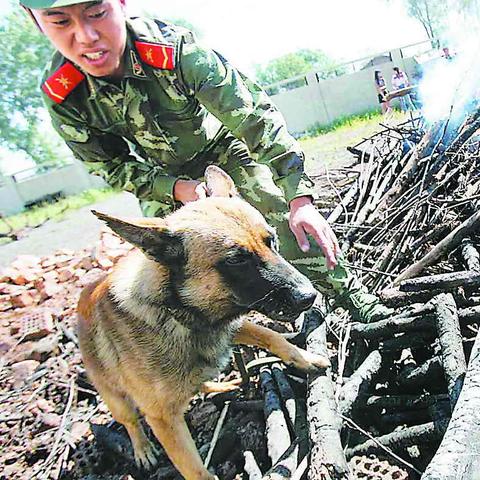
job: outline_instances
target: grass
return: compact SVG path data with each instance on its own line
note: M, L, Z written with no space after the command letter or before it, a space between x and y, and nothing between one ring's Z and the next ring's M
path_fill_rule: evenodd
M109 187L104 189L92 189L85 191L80 194L63 198L53 202L47 202L34 206L23 212L0 220L0 234L7 234L19 231L26 228L33 228L42 224L49 220L53 220L57 221L63 218L69 212L80 208L103 200L117 193L117 192ZM8 242L9 238L4 238L4 243Z
M340 166L351 160L351 156L346 149L348 146L352 146L369 137L382 128L379 124L387 121L391 124L396 124L407 119L406 114L395 111L387 119L380 112L368 112L362 115L347 117L338 120L327 126L313 128L304 136L300 140L301 145L306 155L306 168L309 173L317 172L327 167L332 168Z

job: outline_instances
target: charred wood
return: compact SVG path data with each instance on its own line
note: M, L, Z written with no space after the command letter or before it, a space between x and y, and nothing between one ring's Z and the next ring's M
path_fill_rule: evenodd
M447 431L435 456L422 477L422 480L469 480L474 478L478 471L474 469L478 466L478 446L480 442L480 335L477 336L470 359L463 387L452 415Z
M371 384L381 371L383 364L383 357L380 351L376 350L371 352L362 365L358 368L345 385L341 388L338 405L339 410L343 415L350 416L353 409L359 407L358 403L358 399L367 392Z
M404 280L412 277L418 274L426 267L438 260L443 256L451 251L459 245L463 238L476 231L480 225L480 210L477 211L455 229L440 242L426 255L420 260L408 268L394 280L394 285L397 285Z
M474 246L470 238L464 238L461 243L461 250L462 256L468 269L473 272L480 272L480 255L478 251Z
M264 413L266 424L266 432L268 453L274 465L291 444L291 440L289 431L283 411L280 399L276 391L274 382L269 367L262 367L260 371L260 377L264 398Z
M426 386L430 386L432 382L436 383L438 387L438 380L439 378L443 380L443 370L441 361L439 357L435 356L427 361L419 367L411 368L406 367L400 373L397 380L399 385L403 389L410 391L415 390L420 390Z
M307 398L307 419L309 427L310 449L310 465L308 473L308 480L333 480L348 479L349 471L340 439L340 433L342 426L342 421L337 412L337 407L334 395L334 385L331 379L331 371L323 373L309 375ZM307 351L322 355L327 353L325 316L319 307L314 306L305 316L305 328L307 335Z
M350 459L354 456L359 455L367 455L370 453L382 452L380 445L388 448L394 451L409 446L440 441L445 431L448 421L446 419L440 422L430 422L423 424L406 428L402 430L396 431L367 441L352 448L346 449L346 457Z
M457 309L453 296L449 294L443 294L435 297L437 328L441 350L441 357L449 394L452 409L454 408L461 390L466 370L466 362L463 348Z
M480 273L469 271L456 272L426 276L402 281L399 285L400 291L407 292L418 292L423 290L448 291L460 286L467 288L472 287L476 287L480 285Z

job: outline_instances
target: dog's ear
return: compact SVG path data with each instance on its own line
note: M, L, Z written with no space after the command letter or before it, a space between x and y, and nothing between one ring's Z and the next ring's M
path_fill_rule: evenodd
M205 181L209 195L213 197L233 197L238 196L238 192L232 179L229 175L220 168L214 165L211 165L206 167L204 178L205 176Z
M106 223L108 227L128 242L139 248L146 254L155 260L167 263L177 262L184 255L183 242L181 236L168 230L166 226L157 220L154 223L144 219L126 221L92 210L93 214Z

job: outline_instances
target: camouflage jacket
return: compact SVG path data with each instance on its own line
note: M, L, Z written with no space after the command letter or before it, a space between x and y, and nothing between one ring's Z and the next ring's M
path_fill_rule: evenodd
M283 191L287 200L304 195L312 195L312 182L304 173L302 152L297 142L287 131L283 117L260 87L230 65L222 56L198 43L190 31L156 20L133 18L127 21L128 38L124 56L125 72L120 82L114 83L79 72L58 51L54 56L43 82L44 98L55 128L73 152L76 157L85 163L90 172L103 176L111 186L132 192L143 202L154 201L173 207L173 185L178 178L187 178L184 165L204 161L205 153L232 135L245 143L253 160L268 165L273 173L275 182ZM160 66L141 50L138 42L152 46L154 50L168 48L171 58L166 57ZM65 66L74 69L74 87L59 74ZM50 87L61 88L58 82L67 88L64 96L52 96Z

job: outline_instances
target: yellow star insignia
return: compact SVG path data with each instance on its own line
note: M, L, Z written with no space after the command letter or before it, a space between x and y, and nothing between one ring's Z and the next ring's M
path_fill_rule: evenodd
M68 89L71 83L69 79L62 75L62 76L56 79L65 89Z
M153 52L151 48L145 53L147 54L145 54L148 61L153 63Z

